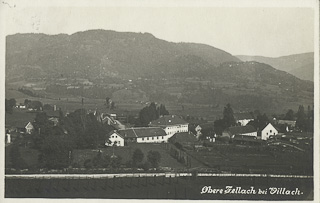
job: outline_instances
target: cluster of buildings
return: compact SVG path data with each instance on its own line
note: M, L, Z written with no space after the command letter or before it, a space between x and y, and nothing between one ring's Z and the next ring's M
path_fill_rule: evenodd
M213 127L213 123L208 123L200 124L195 127L195 135L189 129L189 123L185 121L178 116L174 115L165 115L156 120L150 122L148 127L138 127L124 128L112 131L108 134L109 139L105 143L106 146L124 146L131 142L140 143L166 143L170 140L179 140L183 142L183 139L196 142L200 139L200 135L205 131L210 134L205 139L215 143L217 136L215 133ZM236 122L242 124L237 126L225 129L220 137L224 137L238 144L259 144L273 136L277 135L278 131L271 123L267 123L262 129L258 130L250 125L246 125L254 118L246 118L242 119L238 119Z
M188 123L182 119L178 116L174 115L167 115L159 117L160 118L149 123L149 127L135 127L115 130L109 133L109 138L104 145L109 146L124 146L128 143L132 142L141 143L166 143L173 136L178 133L184 133L182 132L188 133L189 131L188 127Z
M95 112L94 113L98 121L113 126L116 130L111 131L107 136L108 137L105 143L106 146L125 146L132 142L137 143L166 143L173 140L181 140L178 142L185 142L183 141L198 143L200 137L210 142L216 142L217 137L227 138L235 143L250 145L260 144L267 140L272 136L278 135L278 131L271 123L267 123L264 127L258 130L247 124L255 119L249 114L235 114L236 121L238 125L234 127L230 127L224 130L222 135L216 136L213 126L213 123L204 123L196 126L193 134L189 128L189 123L184 120L180 117L176 115L165 115L149 123L149 127L130 127L128 128L116 119L116 114L106 114ZM12 139L12 135L19 134L31 134L34 129L33 122L36 113L21 113L21 116L17 115L6 115L6 143L10 143ZM53 110L49 110L45 111L49 118L56 126L59 120L59 112L54 107ZM202 133L207 135L205 137L201 137ZM281 120L280 123L286 122Z

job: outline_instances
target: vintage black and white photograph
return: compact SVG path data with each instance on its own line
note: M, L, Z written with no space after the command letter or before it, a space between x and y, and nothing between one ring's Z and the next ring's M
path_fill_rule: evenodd
M319 1L311 0L281 4L275 1L264 4L260 1L227 1L223 4L219 1L161 1L157 2L75 1L64 2L3 0L1 4L4 51L2 64L4 89L3 96L3 164L4 178L3 197L5 201L39 199L53 199L154 200L211 200L318 201L318 133L319 124L314 121L318 118L317 96L319 81L318 74L318 43Z

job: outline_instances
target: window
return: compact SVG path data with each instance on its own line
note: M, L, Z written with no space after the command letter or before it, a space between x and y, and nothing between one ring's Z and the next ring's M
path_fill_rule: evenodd
M272 133L272 130L270 130L270 133Z
M156 138L159 139L159 137Z
M149 140L149 138L146 139Z
M144 141L144 138L142 138L142 141Z
M268 135L268 133L265 134Z
M162 139L164 139L164 136L162 136Z
M152 140L154 140L154 137L152 137Z

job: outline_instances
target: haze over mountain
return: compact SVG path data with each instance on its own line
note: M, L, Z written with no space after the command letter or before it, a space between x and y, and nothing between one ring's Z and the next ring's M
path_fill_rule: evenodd
M242 109L267 108L272 110L288 108L294 108L300 104L313 105L313 82L302 80L286 72L278 70L267 64L256 62L242 62L236 57L222 50L204 44L188 43L173 43L158 39L148 33L136 33L99 30L90 30L69 35L63 34L56 35L34 34L18 34L7 36L6 41L6 80L20 81L35 78L47 78L52 79L57 78L85 78L94 82L98 79L109 78L127 79L150 78L154 80L138 87L140 91L146 92L147 96L166 94L174 87L181 89L179 99L172 96L154 98L154 100L167 99L173 101L209 104L225 104L229 102ZM289 62L294 59L282 59L282 67L289 67L294 71ZM301 59L297 56L296 63L303 64ZM169 80L164 84L163 79ZM285 66L287 61L290 66Z
M285 71L301 79L313 81L314 75L314 55L313 51L308 53L297 54L285 56L272 58L273 57L255 56L237 55L238 58L243 61L255 61L268 64L277 69Z

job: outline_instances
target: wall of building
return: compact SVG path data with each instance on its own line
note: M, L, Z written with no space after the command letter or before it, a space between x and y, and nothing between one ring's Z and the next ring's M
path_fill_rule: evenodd
M261 132L261 139L263 140L265 140L270 139L268 138L272 135L277 135L278 133L278 131L270 124L268 124Z
M137 143L158 143L167 142L167 138L168 140L167 136L151 136L149 137L138 137L137 139Z
M257 132L249 132L251 133L245 133L239 135L252 136L257 137Z
M188 132L188 124L185 124L181 125L174 125L168 126L164 129L166 133L169 137L169 138L175 134L175 133L182 132Z
M124 139L116 133L112 133L114 134L110 135L109 139L111 143L111 144L106 143L107 146L113 146L114 143L117 142L116 145L117 146L124 146Z
M238 120L237 123L240 123L241 126L245 126L251 121L253 121L253 119L241 119L243 120Z

